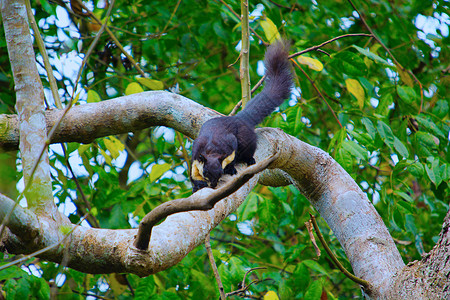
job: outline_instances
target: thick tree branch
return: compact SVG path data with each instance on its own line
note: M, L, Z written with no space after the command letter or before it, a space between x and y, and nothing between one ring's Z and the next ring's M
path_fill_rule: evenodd
M51 143L70 142L90 143L96 139L114 134L126 133L143 129L153 126L165 126L175 128L180 132L190 137L195 137L201 126L204 122L212 117L221 116L216 111L206 109L198 103L179 95L163 91L152 91L113 99L96 103L89 103L75 106L68 112L51 138ZM7 150L16 150L19 144L18 117L14 115L8 115L2 114L0 118L0 149ZM56 109L45 112L47 131L51 129L65 111ZM185 110L187 105L190 110Z
M214 207L217 202L235 192L256 174L267 168L278 156L277 153L260 162L245 169L236 176L231 177L225 184L205 197L198 198L198 194L194 194L187 198L172 200L159 205L145 216L140 223L138 234L135 241L134 246L140 250L147 250L149 243L153 226L168 216L177 213L198 210L208 210Z
M5 196L0 193L0 222L2 226L7 226L13 234L18 235L27 242L37 236L39 232L39 224L38 219L35 214L30 211L19 206L12 200ZM2 228L0 232L3 232Z
M20 147L23 169L24 182L27 187L24 192L29 207L43 214L56 215L56 207L53 202L52 190L48 155L40 156L41 150L47 139L45 128L44 108L43 104L44 91L36 65L35 56L29 30L28 19L24 0L1 1L1 12L5 30L5 38L12 69L17 99L16 106L19 122L18 131L20 131Z
M150 243L147 251L140 250L133 246L137 230L113 230L76 227L67 246L69 257L67 266L84 272L93 273L129 272L143 276L158 272L176 264L195 247L203 243L206 235L230 213L236 209L242 202L261 176L262 181L280 184L292 183L308 198L336 235L348 257L356 276L370 282L377 291L385 289L397 272L405 266L385 225L373 206L348 173L325 152L300 141L278 129L266 128L257 130L258 146L254 157L258 161L279 151L279 156L269 167L281 169L274 172L265 171L257 175L233 194L219 202L209 211L190 211L171 215L159 225L153 227ZM194 138L201 126L207 119L220 115L183 97L165 92L147 92L93 104L86 104L75 107L69 112L58 134L62 141L67 133L70 139L81 139L83 135L88 135L89 139L139 126L160 125L168 126ZM45 247L58 231L49 224L46 230L42 230L36 246ZM40 256L51 261L60 262L64 253L56 248ZM203 189L196 193L200 197L205 197L215 190ZM25 253L28 249L12 246L13 253Z

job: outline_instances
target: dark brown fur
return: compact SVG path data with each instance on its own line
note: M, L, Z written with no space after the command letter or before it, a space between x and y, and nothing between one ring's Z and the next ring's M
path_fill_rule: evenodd
M255 126L260 123L278 107L289 95L293 83L290 63L288 59L288 48L284 42L278 42L268 48L265 55L266 78L263 90L248 102L244 109L235 116L214 118L204 123L197 138L194 142L192 153L192 165L191 180L193 184L193 192L208 186L213 188L217 186L218 181L223 174L236 175L235 164L244 163L251 165L255 163L253 156L256 149L256 141Z

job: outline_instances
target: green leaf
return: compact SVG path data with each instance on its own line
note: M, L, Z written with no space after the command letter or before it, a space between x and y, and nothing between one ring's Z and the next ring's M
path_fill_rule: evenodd
M306 265L307 267L320 273L328 277L329 277L329 275L327 271L317 262L312 260L304 260L302 263Z
M376 62L392 67L395 67L388 63L389 62L375 54L371 52L370 51L355 45L352 45L357 51Z
M376 134L376 129L372 122L369 118L363 117L361 120L362 123L365 127L367 131L367 132L373 140L375 140Z
M1 270L0 271L0 279L1 281L12 278L16 277L18 278L23 276L27 276L27 273L21 269L17 266L11 266L11 267Z
M81 155L87 150L91 147L91 144L80 144L78 148L78 154Z
M238 219L240 221L248 220L252 218L256 213L258 209L258 198L259 196L255 193L251 193L249 197L247 197L244 201L239 207L237 211Z
M418 234L417 233L417 228L415 223L414 216L410 214L406 214L405 217L405 226L406 230L414 235Z
M414 136L415 140L417 141L415 146L415 150L417 151L419 155L427 157L433 155L437 149L439 143L439 139L432 135L426 132L418 131Z
M403 192L397 190L393 192L395 193L393 194L395 194L405 200L409 202L413 203L414 201L411 196Z
M403 158L408 158L409 154L408 150L407 149L404 145L398 138L394 136L394 147Z
M236 282L240 282L242 279L246 271L245 270L245 266L243 263L243 261L236 257L231 257L229 261L228 262L228 271L230 275L233 280L236 280Z
M341 145L342 143L345 139L347 135L347 131L345 127L342 128L334 135L329 144L328 149L327 151L329 152L334 148L341 148Z
M365 133L365 132L360 134L355 131L351 131L353 132L350 132L351 136L361 145L366 146L364 147L368 148L368 146L374 146L373 144L373 140L369 134Z
M434 115L435 115L440 118L442 118L446 116L448 114L449 110L449 102L444 100L438 100L435 105L432 111Z
M378 132L385 144L391 148L394 146L395 139L392 131L390 127L382 121L380 119L377 124L377 128Z
M322 283L320 280L316 280L312 282L305 293L305 295L304 299L313 300L319 300L321 299L322 291Z
M376 113L384 117L386 117L388 114L390 110L389 107L394 101L391 93L387 93L389 94L383 94L379 100L379 103L377 107L376 108Z
M435 166L429 167L426 163L425 168L426 172L428 176L433 183L436 187L442 182L442 179L440 170L439 166Z
M6 292L7 298L8 299L28 299L29 295L32 295L31 286L29 282L26 278L23 277L16 280L14 279L10 279L6 281L7 282L3 284L2 290Z
M286 215L294 215L294 213L291 207L288 203L284 202L282 202L282 205Z
M351 172L353 168L353 160L351 156L349 154L348 156L348 151L344 150L343 148L339 148L336 153L335 158L338 163L348 172Z
M285 132L294 136L298 136L305 126L305 124L301 121L302 113L302 109L300 105L296 105L292 107L290 107L284 111L284 112L286 116L286 122L281 123L281 127Z
M423 176L424 172L424 168L422 164L420 162L408 160L407 162L411 163L410 164L407 168L408 172L409 172L414 176L419 178Z
M229 243L234 247L238 249L239 249L245 253L249 254L249 255L254 257L256 258L260 258L260 256L256 253L248 249L248 247L242 246L236 243Z
M139 279L139 283L135 291L135 297L134 299L140 300L149 299L153 296L156 290L156 286L154 278L154 275L152 275L147 277Z
M344 141L342 144L343 149L344 149L350 153L355 157L366 161L368 160L368 155L367 150L362 147L358 144L353 141Z
M401 99L407 104L411 104L417 99L418 99L417 95L414 90L413 88L406 86L397 86L397 92L400 98Z
M149 177L150 182L153 182L160 178L164 173L171 169L171 164L165 163L161 164L156 164L152 166L151 171Z
M416 116L415 118L420 125L427 129L427 131L428 131L442 139L446 139L446 137L445 135L433 121L429 118L425 116L421 115L420 116Z
M307 287L308 287L311 280L311 276L309 271L305 264L301 263L300 262L295 270L293 276L294 286L299 287L297 288L301 291L305 291Z
M339 71L348 75L352 77L365 76L367 73L367 68L364 62L357 54L348 51L344 51L332 56L333 60L332 58L331 64Z

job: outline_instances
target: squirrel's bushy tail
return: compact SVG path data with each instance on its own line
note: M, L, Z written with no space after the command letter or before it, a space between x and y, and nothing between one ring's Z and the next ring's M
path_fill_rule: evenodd
M293 76L291 70L291 66L289 62L288 55L289 48L286 42L282 41L278 41L271 45L270 45L265 54L264 62L266 70L265 76L266 74L265 84L263 90L249 101L243 110L238 113L237 116L254 126L262 122L264 118L271 114L283 101L289 97L293 83Z

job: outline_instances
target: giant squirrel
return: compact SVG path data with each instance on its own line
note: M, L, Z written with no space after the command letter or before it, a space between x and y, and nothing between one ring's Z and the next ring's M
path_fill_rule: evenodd
M224 174L233 175L237 173L235 165L239 163L245 163L250 166L255 163L253 156L256 150L257 140L255 126L262 122L264 118L271 114L290 94L293 83L293 77L288 57L288 45L282 41L278 41L267 48L264 61L266 72L265 84L263 90L249 101L244 108L234 116L226 116L214 118L204 123L197 138L193 141L192 152L192 160L191 179L193 186L193 192L205 187L215 188L220 178Z

